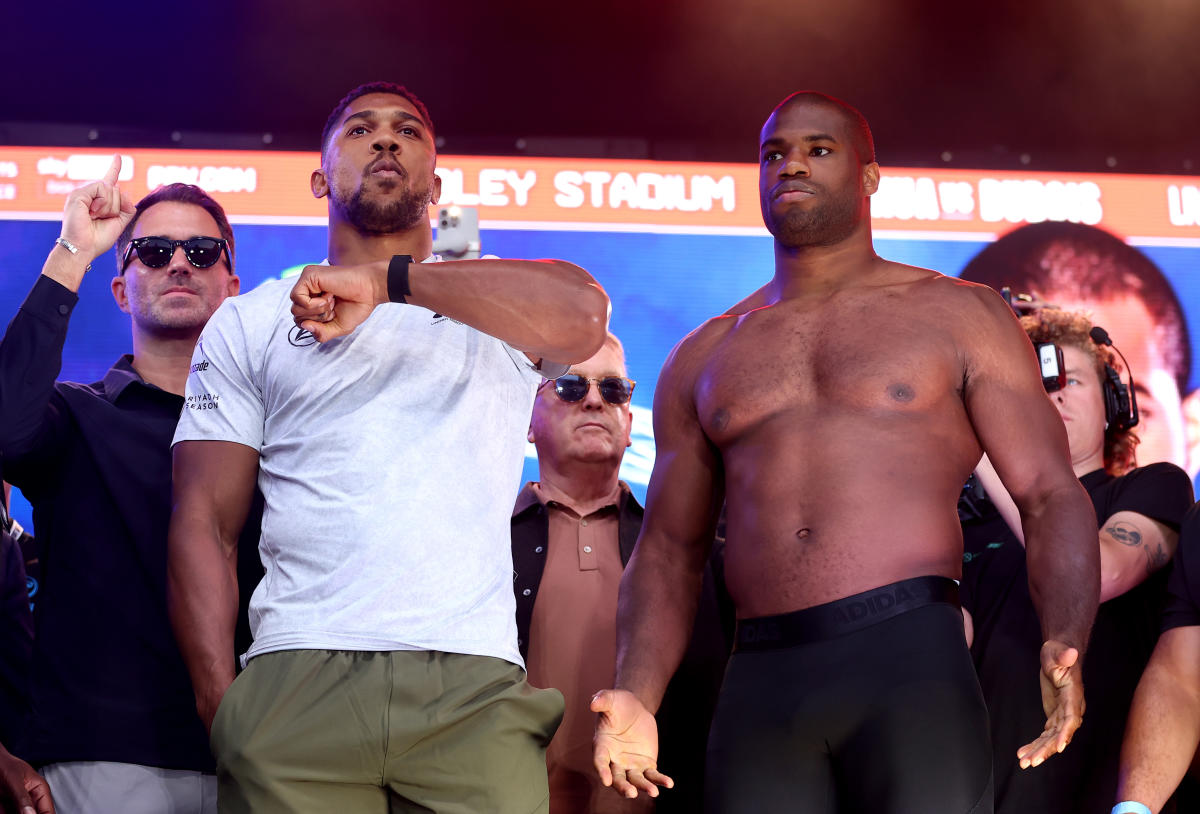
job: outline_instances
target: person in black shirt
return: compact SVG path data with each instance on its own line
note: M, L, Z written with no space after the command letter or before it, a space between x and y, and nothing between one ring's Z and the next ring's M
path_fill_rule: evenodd
M32 712L12 748L17 758L0 751L0 799L52 811L45 784L27 765L39 766L60 811L215 811L215 777L205 730L196 712L190 680L169 626L166 604L166 542L171 500L171 441L181 410L193 347L206 321L226 297L237 294L240 280L233 274L233 234L219 204L197 187L177 183L154 191L135 206L117 187L119 156L101 181L85 185L67 197L61 233L29 295L0 341L0 460L5 478L21 488L33 506L46 589L36 608L30 687ZM68 323L85 271L116 242L119 272L110 285L118 306L131 316L133 353L118 360L101 381L90 384L56 382Z
M1154 812L1160 812L1185 775L1200 744L1200 504L1195 504L1183 519L1179 543L1168 582L1168 598L1162 621L1162 632L1136 690L1131 708L1121 755L1117 800L1139 802Z
M1113 798L1122 729L1135 686L1155 642L1167 574L1161 570L1174 550L1181 518L1193 499L1188 475L1174 464L1158 463L1134 469L1135 436L1129 427L1131 416L1109 415L1105 407L1106 367L1117 368L1115 354L1091 338L1092 323L1082 314L1044 307L1021 320L1033 343L1053 343L1062 349L1066 383L1049 394L1065 420L1074 472L1092 499L1100 529L1101 601L1083 671L1088 700L1085 718L1069 750L1044 765L1021 771L1015 755L1029 727L1044 719L1041 697L1021 678L1038 664L1042 636L1030 593L1022 531L1013 506L985 458L977 472L992 505L964 525L964 561L961 599L972 641L972 653L990 715L997 812L1107 812Z

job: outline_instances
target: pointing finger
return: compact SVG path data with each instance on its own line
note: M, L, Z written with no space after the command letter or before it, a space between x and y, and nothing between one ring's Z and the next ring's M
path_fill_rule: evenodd
M106 184L110 186L115 186L118 180L122 164L122 160L120 154L115 154L109 167L105 174L101 180Z

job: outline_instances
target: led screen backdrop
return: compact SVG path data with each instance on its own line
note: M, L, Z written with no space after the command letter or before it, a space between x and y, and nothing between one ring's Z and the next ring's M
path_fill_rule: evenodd
M442 205L478 206L484 252L503 256L565 258L586 268L607 288L613 303L612 329L625 343L631 378L636 379L634 445L626 457L623 475L641 498L654 456L650 412L658 372L671 347L687 332L765 283L772 274L772 244L760 221L755 165L442 156L439 161L443 185ZM1097 226L1136 246L1161 269L1184 308L1188 326L1179 340L1200 348L1200 178L1063 174L888 168L872 202L876 249L883 257L956 275L983 247L1026 222L1069 221ZM122 188L137 199L160 184L183 180L206 188L227 208L237 236L237 268L244 290L325 256L324 203L311 198L307 179L318 163L317 153L224 152L125 150ZM7 322L27 293L55 237L65 195L77 185L101 176L111 158L109 151L0 147L0 318ZM61 379L96 381L130 344L128 318L116 308L108 288L116 263L110 252L85 278L71 324ZM1140 370L1123 339L1162 343L1110 318L1105 326L1133 364L1143 403L1169 436L1156 455L1186 465L1194 476L1200 465L1200 429L1188 433L1189 422L1200 428L1200 396L1191 396L1200 383L1200 365L1189 365L1178 387L1166 373ZM28 526L31 512L18 495L14 502L14 515ZM530 446L525 476L536 479L536 461Z

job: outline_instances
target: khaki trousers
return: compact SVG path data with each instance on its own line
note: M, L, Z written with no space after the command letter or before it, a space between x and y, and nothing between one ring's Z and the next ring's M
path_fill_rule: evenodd
M526 683L524 670L502 659L428 651L379 652L290 650L256 656L230 687L219 706L212 728L212 744L218 767L218 809L222 814L288 812L409 812L527 814L549 810L545 750L563 715L563 698L557 690L539 690Z

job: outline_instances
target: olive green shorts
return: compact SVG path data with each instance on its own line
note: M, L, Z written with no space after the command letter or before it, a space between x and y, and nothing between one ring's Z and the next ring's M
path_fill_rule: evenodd
M222 814L288 812L437 812L443 814L490 812L524 814L549 810L545 749L561 721L564 700L558 691L532 688L520 667L498 658L427 651L360 652L356 651L287 650L254 657L224 695L213 723L211 743L218 768L218 809Z

